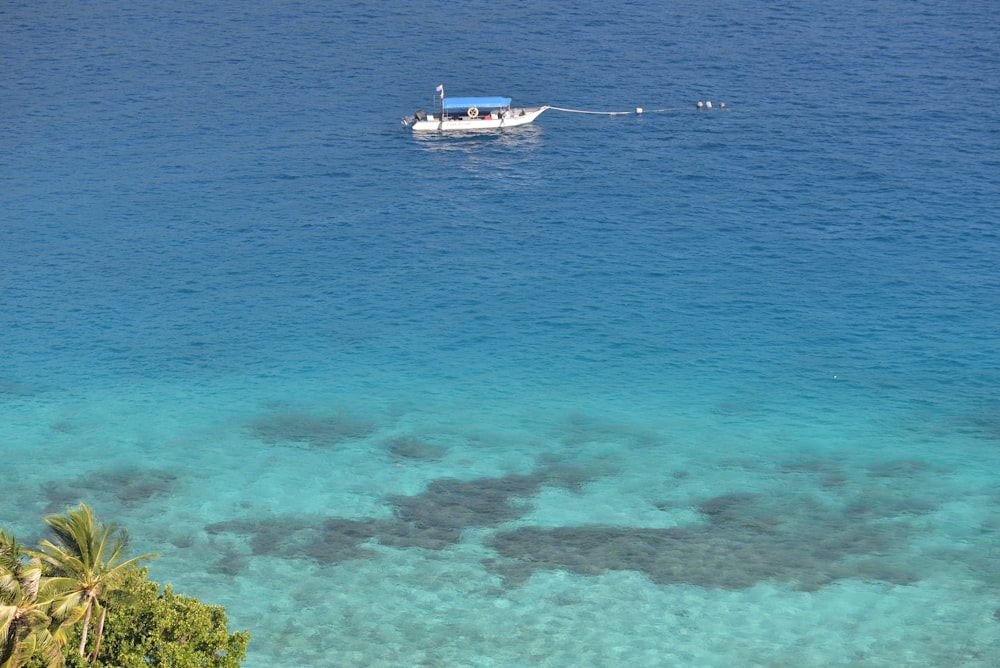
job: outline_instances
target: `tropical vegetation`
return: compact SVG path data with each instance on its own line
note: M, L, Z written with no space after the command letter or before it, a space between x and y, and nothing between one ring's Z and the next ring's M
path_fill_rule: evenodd
M147 668L151 666L178 668L238 668L245 657L249 636L247 632L230 633L224 607L204 604L194 598L181 595L148 579L148 571L138 564L157 555L147 554L127 559L128 532L116 524L99 522L85 503L64 513L43 518L52 536L40 542L37 550L25 549L6 531L0 531L0 668Z
M53 586L51 579L43 577L41 560L35 558L25 561L26 552L10 534L0 530L0 668L22 668L37 652L44 657L46 665L59 665L61 661L61 647L65 642L66 636L62 620L54 619L53 604L59 592ZM76 610L65 610L62 616L66 622L72 623Z

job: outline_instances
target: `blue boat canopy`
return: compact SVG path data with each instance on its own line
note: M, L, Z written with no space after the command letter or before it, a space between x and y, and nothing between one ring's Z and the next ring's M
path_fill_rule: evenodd
M481 108L493 108L508 107L511 102L511 98L507 97L447 97L443 99L443 110L465 110L471 107Z

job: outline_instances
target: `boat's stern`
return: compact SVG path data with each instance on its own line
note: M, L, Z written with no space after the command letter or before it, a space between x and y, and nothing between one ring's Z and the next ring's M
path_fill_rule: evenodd
M415 126L419 123L424 123L429 121L433 121L433 116L428 114L423 109L416 111L413 116L403 118L401 121L402 125L407 126Z

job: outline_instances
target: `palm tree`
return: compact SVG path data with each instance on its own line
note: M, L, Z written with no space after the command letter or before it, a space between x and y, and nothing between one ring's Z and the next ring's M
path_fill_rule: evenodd
M95 520L91 509L82 502L77 509L68 509L65 515L53 515L42 519L55 535L55 542L44 540L40 542L40 550L34 553L52 568L53 580L64 591L63 604L81 607L83 619L78 655L84 656L93 613L99 610L100 616L96 631L96 642L88 661L94 661L99 651L107 612L107 602L120 586L130 565L159 555L147 554L124 560L128 544L128 532L114 523L106 524Z
M49 668L63 665L62 647L66 641L66 623L74 623L80 617L72 607L52 610L50 606L59 593L54 582L42 575L42 562L36 557L25 563L26 552L11 535L0 530L0 668L19 668L27 663L37 650L41 650Z

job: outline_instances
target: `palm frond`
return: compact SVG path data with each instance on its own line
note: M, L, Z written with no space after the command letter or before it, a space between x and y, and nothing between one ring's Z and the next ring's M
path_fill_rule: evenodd
M0 529L0 572L13 572L18 569L23 551L18 544L13 536Z
M13 605L8 605L0 605L0 637L5 637L14 621L17 617L18 611L18 607Z

